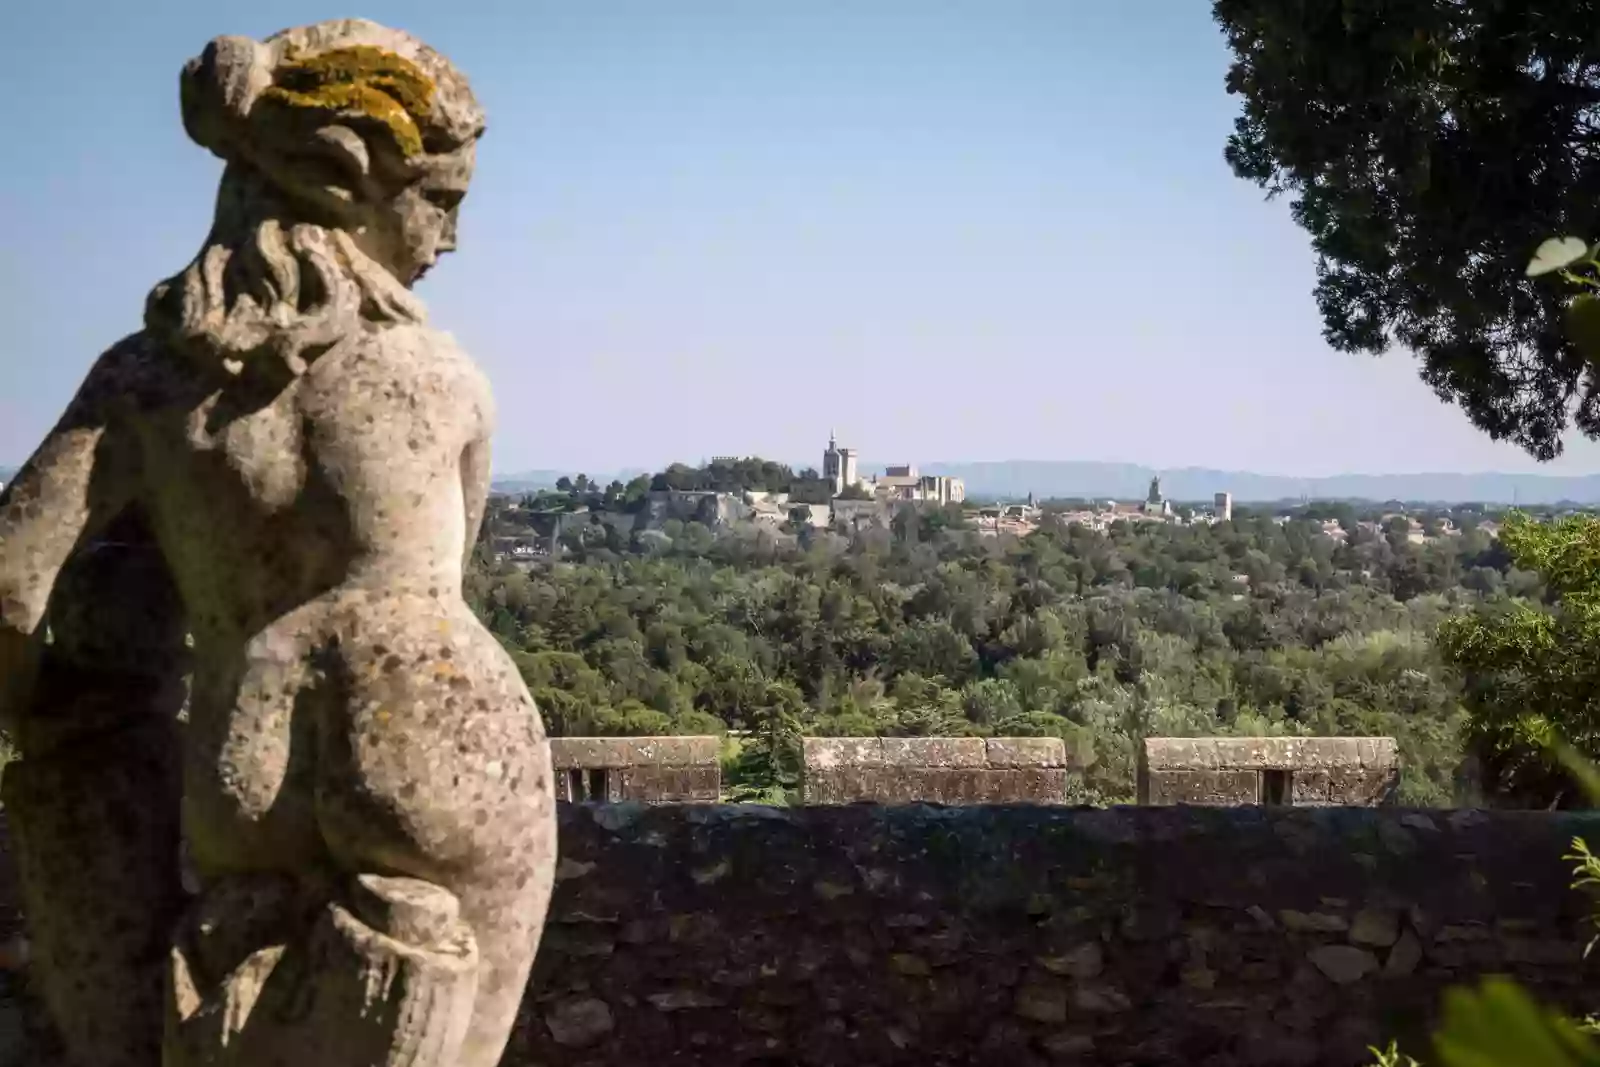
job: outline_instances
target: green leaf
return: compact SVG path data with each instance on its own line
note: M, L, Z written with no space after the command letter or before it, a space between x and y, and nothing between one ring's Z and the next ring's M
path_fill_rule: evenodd
M1504 978L1487 978L1478 989L1456 988L1446 992L1443 1024L1435 1036L1435 1048L1443 1067L1600 1067L1600 1050L1569 1020L1544 1010L1516 984Z
M1593 362L1600 362L1600 297L1592 293L1582 293L1569 301L1565 314L1566 335L1578 348L1585 358Z
M1587 243L1575 237L1549 238L1539 246L1533 259L1525 270L1528 277L1535 277L1550 273L1567 267L1586 258L1588 254Z
M1600 805L1600 770L1574 747L1567 742L1557 739L1549 743L1557 759L1566 769L1583 787L1592 804Z

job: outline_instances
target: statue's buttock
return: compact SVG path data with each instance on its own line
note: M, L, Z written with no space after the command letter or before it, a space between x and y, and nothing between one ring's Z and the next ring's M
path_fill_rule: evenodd
M462 601L462 571L484 511L493 408L482 377L448 337L430 330L410 286L455 244L456 213L469 181L483 117L462 75L419 41L371 23L349 19L284 32L263 42L221 37L184 70L182 104L189 135L226 161L214 228L193 264L151 292L144 330L101 357L58 427L0 498L0 713L9 723L47 721L66 699L57 684L66 647L44 656L43 628L67 622L74 599L51 591L77 546L137 514L143 548L174 591L168 616L193 634L184 665L152 670L137 722L173 720L182 670L192 675L182 739L182 825L194 894L158 983L127 962L129 981L158 995L107 1019L141 1050L159 1041L164 1065L493 1067L504 1048L536 949L553 878L555 836L548 748L536 710L512 661ZM52 899L62 867L42 860L24 868L34 927L96 936L81 898ZM114 991L81 980L86 961L64 950L37 959L60 1014L79 1022ZM66 830L52 814L80 801L40 787L17 790L10 816L41 857ZM145 837L177 825L177 790L146 800ZM139 820L73 822L72 833L127 834ZM176 863L162 861L147 896L175 895ZM116 1043L116 1033L74 1047L86 1065ZM114 731L133 710L113 707L92 722ZM66 747L77 735L33 733Z

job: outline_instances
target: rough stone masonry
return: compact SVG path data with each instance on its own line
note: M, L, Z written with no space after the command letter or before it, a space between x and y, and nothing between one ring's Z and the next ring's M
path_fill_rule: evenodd
M891 803L993 804L998 803L1066 803L1069 772L1065 747L1060 738L809 738L803 740L803 796L806 804Z
M717 803L720 799L720 738L712 736L620 738L604 737L564 737L549 740L557 800L565 802L635 801L660 803L675 802Z
M1165 737L1144 739L1140 747L1137 771L1137 796L1139 804L1168 804L1330 806L1370 806L1392 803L1399 784L1399 753L1394 737Z
M804 809L621 806L567 809L561 825L562 855L550 927L505 1063L608 1067L629 1064L983 1065L1126 1064L1208 1067L1367 1064L1367 1047L1396 1037L1421 1054L1443 988L1488 972L1511 973L1548 1000L1582 1011L1600 1007L1583 954L1593 902L1570 889L1569 841L1600 829L1596 816L1323 808L856 807Z
M1600 836L1596 815L1311 808L834 807L790 810L715 806L581 805L562 810L561 859L546 940L503 1061L504 1067L631 1067L642 1062L717 1067L739 1064L1037 1066L1059 1063L1188 1067L1352 1067L1369 1062L1364 1049L1394 1036L1420 1055L1443 988L1488 972L1510 973L1545 999L1578 1012L1600 1008L1593 967L1582 959L1593 901L1570 889L1569 841ZM0 1035L16 1027L15 1006L0 1005ZM13 1062L38 1065L31 1050L18 1048Z

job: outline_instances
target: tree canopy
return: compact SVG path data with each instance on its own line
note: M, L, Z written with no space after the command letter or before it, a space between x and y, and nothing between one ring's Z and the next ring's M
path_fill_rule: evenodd
M1462 610L1534 610L1549 592L1539 574L1516 564L1492 533L1475 527L1482 510L1408 512L1345 503L1247 514L1211 526L1119 521L1102 533L1052 520L1027 538L988 534L954 509L906 508L886 527L776 531L673 520L631 536L577 538L560 558L494 562L488 546L519 531L527 512L503 500L493 504L467 591L485 621L508 645L553 734L730 733L736 750L724 778L734 798L774 798L793 791L798 735L859 736L1033 735L1062 737L1084 767L1081 800L1131 801L1137 740L1148 735L1271 733L1393 735L1401 742L1407 802L1445 804L1457 797L1462 691L1432 638L1440 621Z
M1600 384L1562 327L1568 292L1527 278L1523 269L1538 242L1553 233L1593 234L1600 196L1600 5L1584 0L1522 4L1482 0L1215 0L1214 13L1234 54L1226 86L1244 102L1224 154L1236 173L1275 194L1290 193L1294 220L1309 233L1318 258L1316 295L1328 341L1342 351L1379 353L1395 345L1415 351L1425 381L1495 439L1511 440L1542 460L1559 454L1567 425L1600 437Z
M1436 639L1445 661L1459 671L1465 682L1464 703L1470 712L1465 731L1468 750L1479 763L1483 787L1495 795L1529 808L1587 806L1589 801L1550 749L1549 742L1560 739L1591 759L1600 756L1600 662L1593 653L1600 642L1600 519L1577 515L1552 523L1536 523L1523 516L1513 516L1500 535L1515 567L1540 574L1555 602L1548 604L1526 601L1492 602L1443 621Z

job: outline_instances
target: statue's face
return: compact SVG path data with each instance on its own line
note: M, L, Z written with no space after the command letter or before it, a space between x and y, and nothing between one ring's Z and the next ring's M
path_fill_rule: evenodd
M450 155L433 159L423 175L392 200L376 206L367 224L356 237L362 249L408 287L416 283L445 254L456 249L459 206L467 191L475 164L475 144L469 144Z

